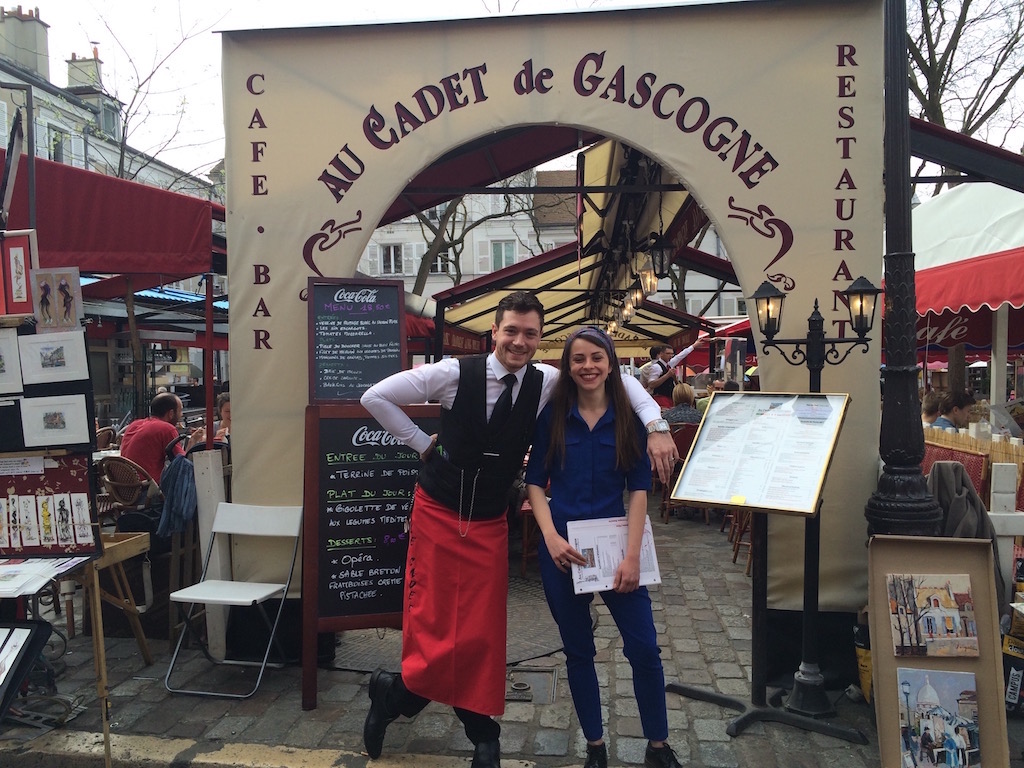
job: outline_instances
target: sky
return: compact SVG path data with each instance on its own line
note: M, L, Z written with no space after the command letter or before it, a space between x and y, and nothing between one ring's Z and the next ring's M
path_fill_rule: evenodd
M685 0L515 0L397 0L225 0L37 0L23 9L38 8L41 20L49 25L50 80L59 87L67 87L67 60L73 55L90 58L94 47L98 48L105 90L127 103L136 91L134 83L154 72L151 91L143 107L148 116L131 135L129 144L183 170L203 175L224 156L224 127L220 77L221 59L219 30L335 25L372 21L420 20L610 8L684 4ZM191 38L159 65L185 36Z

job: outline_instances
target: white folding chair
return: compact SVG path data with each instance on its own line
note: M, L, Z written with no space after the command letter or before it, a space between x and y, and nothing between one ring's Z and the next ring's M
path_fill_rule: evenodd
M219 503L212 527L212 535L204 560L202 575L199 582L169 594L171 602L178 603L184 617L185 626L180 633L165 678L165 686L170 692L236 698L248 698L257 691L267 666L282 666L268 662L272 647L277 647L283 658L277 634L285 599L288 593L298 552L302 515L302 506L261 506L224 502ZM250 582L207 578L211 556L220 535L229 537L233 535L291 538L294 542L286 579L283 583ZM262 661L231 659L214 659L191 624L199 604L229 606L255 606L269 629L269 635ZM196 637L205 656L213 663L259 667L259 674L251 690L246 693L237 693L172 687L171 678L186 634ZM262 603L272 598L280 598L275 619L272 623Z

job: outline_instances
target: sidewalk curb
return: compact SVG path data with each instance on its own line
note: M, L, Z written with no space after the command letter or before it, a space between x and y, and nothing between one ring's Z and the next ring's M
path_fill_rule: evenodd
M227 742L216 745L188 740L124 734L111 734L111 763L114 768L164 768L172 765L176 768L221 768L240 766L252 768L462 768L469 763L469 755L456 757L420 754L386 755L371 761L365 753L355 753L338 750L296 748L283 746ZM38 768L103 768L105 755L102 733L61 731L55 730L28 741L0 740L0 764ZM503 768L536 768L536 762L502 758Z

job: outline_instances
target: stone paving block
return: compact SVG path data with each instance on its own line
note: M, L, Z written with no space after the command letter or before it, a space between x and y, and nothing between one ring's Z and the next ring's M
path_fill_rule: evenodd
M635 738L623 737L615 740L615 744L612 746L616 760L622 763L633 765L642 765L644 762L644 758L647 745L647 740L643 738ZM611 749L609 756L611 763Z
M617 737L627 737L640 738L644 737L642 722L638 716L636 717L618 717L615 721L615 733Z
M539 707L540 711L539 723L542 728L551 729L567 729L575 714L574 706L570 700L561 700L550 705Z
M613 710L616 716L623 717L639 717L639 710L637 701L632 698L625 697L621 698L617 698L614 703Z
M697 737L701 742L716 741L728 742L731 738L726 732L726 722L716 719L707 719L699 718L691 721L690 729Z
M738 678L743 676L742 668L737 664L724 662L715 662L710 665L711 672L716 679L727 678Z
M243 717L227 716L212 725L207 731L205 735L207 739L213 740L234 741L256 721L256 717Z
M541 728L536 731L533 741L533 754L540 756L564 756L568 754L570 738L570 734L566 731L561 729Z
M505 711L501 718L501 722L531 722L534 718L536 707L534 704L527 702L507 702L505 706Z
M702 766L709 768L741 768L741 764L730 744L720 743L709 743L701 742L698 751L698 756Z

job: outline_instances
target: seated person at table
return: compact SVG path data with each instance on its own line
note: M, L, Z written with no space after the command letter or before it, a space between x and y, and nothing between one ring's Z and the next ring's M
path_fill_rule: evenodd
M694 406L695 394L691 386L686 383L678 383L673 389L672 397L674 405L663 412L663 418L671 424L699 424L703 416Z
M941 399L939 393L935 390L930 390L922 394L921 401L922 425L926 428L931 428L939 416L939 411Z
M947 429L952 427L959 428L967 428L969 421L970 407L976 403L972 394L966 391L945 392L940 401L939 416L932 424L933 428Z
M716 379L708 385L706 396L697 400L695 404L696 408L702 416L706 411L711 398L712 393L715 391L723 391L726 383L723 379Z
M172 393L165 392L155 396L150 405L150 417L136 420L127 427L121 440L121 456L130 459L147 471L154 480L159 482L166 458L166 447L180 435L176 426L182 418L183 405L179 397ZM174 445L173 451L174 455L182 455L195 444L205 439L205 429L201 427L192 432L185 446L179 442Z
M230 437L231 419L230 393L224 392L217 397L216 405L220 420L214 423L215 435L215 441L220 442L228 442Z

